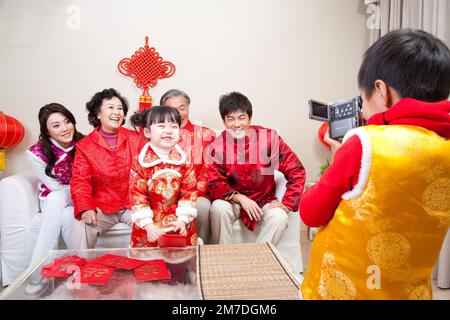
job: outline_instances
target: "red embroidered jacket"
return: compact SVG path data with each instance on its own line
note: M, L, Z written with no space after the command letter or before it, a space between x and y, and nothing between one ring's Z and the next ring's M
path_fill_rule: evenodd
M130 182L130 202L133 210L132 219L134 223L131 239L131 247L156 247L158 242L148 242L145 227L148 223L153 223L160 228L169 228L172 222L179 220L186 222L187 238L187 245L197 245L197 228L195 219L197 212L194 207L197 199L197 192L196 187L197 183L193 164L186 161L187 157L183 150L177 145L170 151L168 159L164 160L159 158L148 142L133 161Z
M216 136L214 131L206 127L196 125L188 121L185 127L180 131L181 138L178 144L180 145L182 149L186 151L194 165L194 168L197 179L198 196L209 198L207 190L208 174L208 167L210 162L209 160L211 153L211 144L214 140Z
M97 129L93 130L89 135L85 137L76 144L77 150L72 171L72 177L70 185L74 208L75 217L80 220L82 212L98 208L105 214L111 214L125 208L129 208L129 191L128 193L130 171L133 158L137 155L143 142L141 136L135 132L124 128L120 128L117 144L116 152L112 151L100 135Z
M304 186L306 177L305 169L297 156L274 130L269 129L258 126L251 126L247 135L244 139L236 140L225 130L218 136L213 144L213 162L208 169L209 177L208 190L213 200L218 199L226 199L234 192L242 194L257 202L260 207L276 199L275 192L274 169L278 170L283 173L287 180L286 191L281 203L293 211L297 211ZM246 226L253 231L256 225L255 221L250 220L246 212L241 208L241 218Z

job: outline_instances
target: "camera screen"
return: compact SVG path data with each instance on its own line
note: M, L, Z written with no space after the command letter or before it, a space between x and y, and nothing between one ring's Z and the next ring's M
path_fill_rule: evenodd
M353 128L356 127L354 122L355 122L354 118L348 118L340 120L331 122L330 125L330 137L334 139L338 139L343 137L347 132L348 131Z
M328 119L328 107L326 104L313 100L309 100L309 118L323 121L327 121Z

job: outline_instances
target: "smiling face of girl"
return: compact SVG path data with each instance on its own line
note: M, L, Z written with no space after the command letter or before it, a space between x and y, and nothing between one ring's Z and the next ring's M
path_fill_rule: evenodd
M177 144L180 138L180 128L178 124L170 121L169 122L167 118L165 122L154 123L148 128L144 128L144 134L146 138L150 139L153 145L161 149L169 151Z

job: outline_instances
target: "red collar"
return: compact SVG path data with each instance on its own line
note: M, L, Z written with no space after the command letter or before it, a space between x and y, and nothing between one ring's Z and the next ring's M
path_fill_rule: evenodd
M446 138L450 138L450 101L445 100L438 102L427 102L409 98L404 98L386 111L372 116L368 121L368 125L413 125L423 127L438 134L439 135Z
M193 131L194 130L194 126L190 121L189 119L188 121L183 129L190 131Z

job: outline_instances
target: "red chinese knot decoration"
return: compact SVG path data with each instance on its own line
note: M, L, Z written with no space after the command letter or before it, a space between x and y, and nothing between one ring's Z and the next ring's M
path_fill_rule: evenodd
M137 87L143 89L142 95L140 96L139 107L141 111L152 106L152 99L148 92L149 88L153 88L157 83L159 79L167 78L173 75L176 69L174 64L168 61L164 61L155 48L148 46L148 35L145 39L145 46L140 48L133 54L131 58L125 58L120 61L118 65L118 69L121 74L133 78Z

